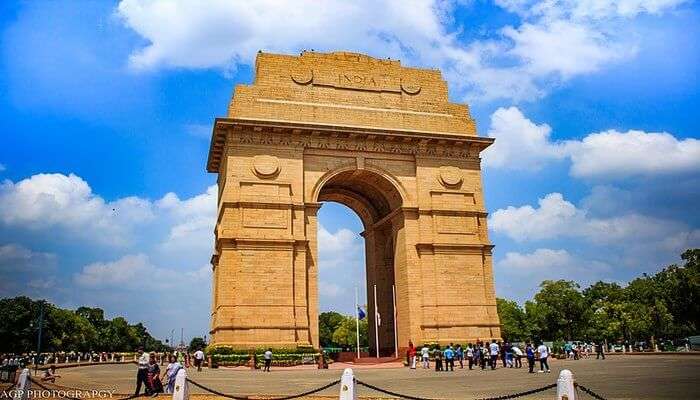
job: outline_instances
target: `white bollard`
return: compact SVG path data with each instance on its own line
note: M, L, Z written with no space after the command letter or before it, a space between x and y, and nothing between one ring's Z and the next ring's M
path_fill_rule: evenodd
M181 368L177 373L174 386L172 400L189 400L189 389L187 379L187 374L185 368Z
M571 371L567 369L563 369L560 373L559 377L557 381L557 400L576 400L576 394L573 375Z
M340 393L339 400L357 400L357 391L355 385L355 381L353 371L351 368L346 368L343 372L341 377L340 388Z
M31 388L30 371L28 368L24 368L21 372L14 392L14 400L27 400L29 396L29 392Z
M659 348L658 344L655 344L654 346L654 350L655 352L659 352Z

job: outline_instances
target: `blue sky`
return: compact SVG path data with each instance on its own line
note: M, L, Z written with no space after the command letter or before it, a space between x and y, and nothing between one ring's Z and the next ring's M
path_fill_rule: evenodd
M251 65L258 50L293 54L305 48L320 51L345 50L401 59L404 65L440 68L449 85L451 100L469 104L480 134L498 139L484 155L484 182L492 243L496 244L494 268L498 295L522 301L533 294L542 279L568 278L585 284L599 279L622 282L676 261L682 249L700 245L700 82L700 5L684 0L573 1L514 0L441 2L307 1L273 5L265 1L207 3L127 0L120 2L1 2L0 14L0 295L43 296L63 306L93 305L103 307L107 313L144 321L158 337L184 326L187 337L206 333L209 309L211 232L215 210L215 176L204 172L213 117L225 115L234 85L252 80ZM363 281L361 223L346 207L329 203L321 209L321 308L352 312L353 282ZM142 307L146 297L154 307Z

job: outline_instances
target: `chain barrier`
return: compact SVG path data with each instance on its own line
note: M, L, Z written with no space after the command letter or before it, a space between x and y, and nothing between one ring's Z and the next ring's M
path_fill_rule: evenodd
M592 391L592 390L584 386L577 383L574 383L575 387L580 389L587 394L594 398L598 400L606 400L605 398Z
M525 391L512 394L478 399L476 400L505 400L518 398L545 391L557 387L556 383L548 385L542 387ZM403 399L416 400L433 400L433 399L414 396L407 395L394 392L384 389L378 387L356 379L357 384L379 392L385 394ZM602 400L606 399L598 399Z
M434 400L430 398L425 398L407 395L401 394L384 389L378 387L364 382L359 380L354 380L358 385L363 386L368 388L388 395L405 399L414 400Z
M280 397L270 398L266 398L266 400L288 400L302 397L317 393L333 386L340 383L340 378L327 384L321 387L304 392L298 394ZM188 377L186 381L203 390L216 395L231 399L238 400L249 400L251 396L239 396L227 394L218 391L214 389L210 388L191 380ZM250 395L254 397L258 397L260 395Z
M507 395L497 396L485 398L480 398L476 400L504 400L513 399L530 395L545 391L557 387L557 382L552 384L548 385L538 388L516 393Z

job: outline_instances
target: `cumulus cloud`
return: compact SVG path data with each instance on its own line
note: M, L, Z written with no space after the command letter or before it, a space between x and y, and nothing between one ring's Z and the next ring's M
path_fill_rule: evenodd
M652 243L658 247L663 240L673 237L677 239L666 245L666 249L680 250L698 243L700 231L692 229L680 222L632 213L605 218L589 217L587 210L578 208L570 202L565 200L560 193L551 193L540 199L537 208L527 205L519 207L512 206L495 211L489 219L490 229L497 233L503 234L519 242L534 241L566 237L573 238L583 238L589 242L599 244L622 243L633 241L637 243Z
M576 177L603 180L641 176L652 176L700 172L700 140L692 138L679 139L668 133L660 133L631 130L624 132L613 130L589 134L580 140L555 141L550 138L552 130L548 124L538 124L525 117L517 107L501 108L492 113L488 136L496 138L496 143L484 152L485 165L498 168L529 170L538 170L548 163L566 158L571 161L570 174Z
M491 115L491 123L487 135L498 140L483 153L485 165L490 167L533 170L537 170L551 160L565 158L564 146L550 141L551 127L546 124L537 124L526 118L520 110L516 107L505 108L501 107Z
M110 203L93 193L89 185L81 178L73 174L38 174L15 183L7 180L0 184L0 221L7 225L24 226L38 230L54 227L59 227L83 237L92 237L105 242L123 244L128 240L127 232L134 225L153 218L153 211L148 201L135 197L126 197Z
M509 252L494 264L494 272L496 276L497 291L500 296L522 300L530 298L542 281L559 279L574 280L583 286L585 286L598 280L608 280L612 271L608 263L595 260L588 260L574 255L563 249L539 248L530 253Z
M364 248L362 245L362 238L356 233L344 228L338 230L334 233L329 232L323 225L319 225L318 236L317 235L319 254L319 268L324 269L349 268L353 269L364 260Z
M80 177L73 174L38 174L17 182L7 180L0 184L0 223L20 229L26 228L36 231L58 228L67 235L92 241L96 244L121 247L133 245L136 237L146 230L166 227L168 232L161 245L164 250L190 249L194 247L210 250L213 239L213 228L216 217L217 188L214 184L204 193L182 200L174 193L168 193L156 201L133 196L107 201L93 192L88 183Z
M670 1L659 5L642 4L619 7L597 3L596 15L585 15L571 2L534 2L500 1L502 7L520 14L524 22L519 26L505 26L495 38L464 43L458 39L459 26L452 26L455 3L418 0L408 3L400 1L363 1L350 3L338 0L327 1L320 5L315 1L285 2L256 1L242 2L215 1L202 8L197 1L165 1L122 0L115 11L126 26L144 38L148 44L132 52L128 63L137 70L160 68L219 68L229 71L241 64L252 65L257 50L292 53L311 48L324 51L342 49L401 59L411 64L442 68L453 88L475 99L486 100L497 98L532 99L546 93L547 86L578 75L597 71L605 65L633 54L623 49L634 47L627 38L606 27L610 19L633 16L640 13L659 13L676 6Z
M196 246L210 249L213 245L213 230L216 219L218 190L216 185L212 185L203 193L182 201L175 193L169 193L155 203L157 211L165 214L172 222L167 239L163 244L165 249L171 249Z
M152 264L148 256L144 254L134 254L124 256L114 261L93 263L83 267L81 271L73 276L73 280L77 285L94 289L100 289L107 288L123 290L162 289L184 287L201 284L209 278L210 265L198 269L184 272L169 268L158 267Z
M625 132L619 132L614 130L590 134L581 141L567 141L567 152L572 160L571 175L578 177L590 178L623 177L641 175L668 174L678 172L700 172L700 140L689 138L680 140L668 133L658 133L633 130Z

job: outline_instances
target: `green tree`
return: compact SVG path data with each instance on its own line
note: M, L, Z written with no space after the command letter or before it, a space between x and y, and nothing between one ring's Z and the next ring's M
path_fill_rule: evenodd
M578 284L572 281L560 280L555 281L545 280L540 286L541 290L534 296L537 312L540 316L539 321L543 324L540 333L542 337L550 340L563 339L571 340L576 338L582 327L587 323L590 316Z
M333 341L333 335L336 329L341 325L345 318L342 314L332 311L324 312L319 315L319 339L321 347L335 347L339 344Z
M348 347L355 348L357 344L357 329L356 320L352 317L344 316L343 321L341 322L333 333L332 338L334 343L342 347ZM360 342L360 347L364 347L368 345L368 328L367 319L359 320Z
M501 334L505 340L513 341L526 340L531 336L530 328L525 311L514 301L500 298L496 298L498 314L502 325Z
M194 337L190 342L188 349L191 353L192 352L202 349L202 350L206 347L206 343L205 340L201 337Z

